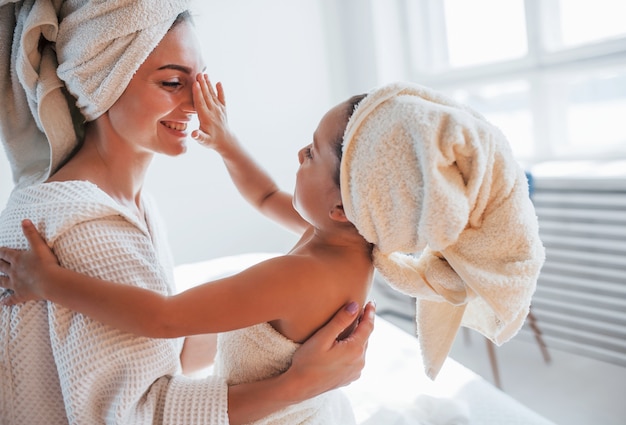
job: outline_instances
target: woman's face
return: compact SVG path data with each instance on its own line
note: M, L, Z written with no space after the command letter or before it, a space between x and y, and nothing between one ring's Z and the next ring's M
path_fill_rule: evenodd
M330 110L321 120L314 134L313 143L301 149L298 154L300 166L297 172L295 189L293 199L294 206L301 216L315 226L321 220L327 219L331 208L341 204L340 190L335 182L334 178L339 166L339 161L336 151L336 145L342 138L348 121L346 104L342 103Z
M185 152L187 136L190 130L189 125L195 114L192 97L192 86L195 80L195 76L205 68L197 38L191 24L183 21L172 28L139 68L122 95L108 111L109 124L114 135L131 149L139 152L160 153L171 155L178 155Z

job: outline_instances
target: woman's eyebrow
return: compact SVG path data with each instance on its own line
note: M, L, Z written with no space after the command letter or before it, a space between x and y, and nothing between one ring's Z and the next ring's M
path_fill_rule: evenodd
M187 74L191 74L191 68L180 65L174 64L168 64L160 67L156 70L161 70L168 69L177 70L183 72Z
M180 65L174 64L168 64L160 67L156 70L172 69L180 71L189 74L191 74L191 68ZM203 73L206 71L207 67L205 66L202 70L201 72Z

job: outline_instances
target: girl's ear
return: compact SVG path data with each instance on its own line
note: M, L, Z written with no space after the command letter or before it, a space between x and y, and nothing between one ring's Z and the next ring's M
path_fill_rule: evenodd
M350 221L347 218L342 204L335 204L331 209L329 213L330 218L333 220L340 222L346 222Z

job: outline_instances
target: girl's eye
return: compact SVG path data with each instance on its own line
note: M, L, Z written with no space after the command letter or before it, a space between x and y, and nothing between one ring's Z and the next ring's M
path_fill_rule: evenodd
M311 152L311 148L310 147L306 147L304 152L306 157L310 159L312 158Z

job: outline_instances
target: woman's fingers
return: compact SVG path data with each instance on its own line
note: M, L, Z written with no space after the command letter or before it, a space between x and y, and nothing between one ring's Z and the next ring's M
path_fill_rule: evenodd
M329 348L333 346L338 338L352 325L357 317L360 310L357 303L352 302L336 313L334 317L322 328L317 331L310 339L317 340L317 343L324 344ZM368 303L355 330L345 340L350 340L355 345L359 345L366 346L369 337L373 330L374 322L374 307L372 303Z
M370 337L374 329L375 313L375 304L370 301L366 305L357 326L350 335L344 338L364 347L366 349Z

